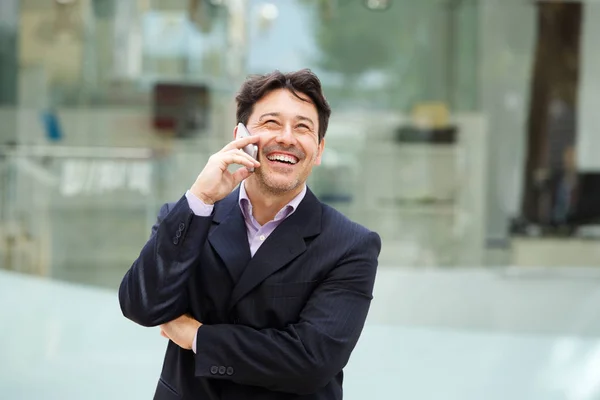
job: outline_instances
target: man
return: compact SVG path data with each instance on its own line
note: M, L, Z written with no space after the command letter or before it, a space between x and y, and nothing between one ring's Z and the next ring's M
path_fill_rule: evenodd
M308 70L285 74L279 72L248 78L237 96L237 120L247 126L251 136L233 141L211 157L193 185L179 201L162 207L150 238L124 278L119 291L121 309L126 317L143 326L160 326L162 335L170 339L155 396L158 400L177 399L342 399L342 372L361 333L369 308L381 244L380 237L318 201L305 184L313 166L320 164L330 112L317 77ZM240 149L249 144L258 145L258 157L254 159ZM234 173L227 169L231 164L242 165Z

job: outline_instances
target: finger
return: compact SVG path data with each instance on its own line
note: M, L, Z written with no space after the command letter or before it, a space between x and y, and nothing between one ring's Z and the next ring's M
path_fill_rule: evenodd
M260 139L260 136L256 135L251 135L243 138L237 139L236 139L224 146L221 152L225 152L234 149L240 149L249 144L253 144L257 143Z
M224 153L222 160L228 165L233 164L237 164L242 165L249 168L254 168L260 166L259 162L245 153L235 152L233 153Z
M247 153L242 149L233 149L228 151L224 154L237 155L241 155L249 160L257 166L261 164L257 161L257 160Z
M252 173L245 167L241 167L235 171L232 175L233 181L234 181L234 185L237 186L240 182L249 177Z

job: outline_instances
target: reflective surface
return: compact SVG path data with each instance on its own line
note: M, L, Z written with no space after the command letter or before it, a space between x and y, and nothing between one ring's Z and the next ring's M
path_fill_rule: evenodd
M546 11L569 13L573 6L554 10L553 6L481 1L396 1L382 12L359 0L342 2L289 0L275 3L255 0L192 1L187 9L172 1L75 2L57 3L12 0L1 25L6 38L18 36L18 47L3 47L3 52L19 60L19 70L2 69L5 78L17 81L18 96L0 107L0 177L3 187L0 199L0 254L3 268L114 288L143 243L161 203L178 199L192 183L208 157L230 139L235 125L233 96L246 74L309 67L318 72L333 110L323 162L308 182L319 197L357 221L379 232L383 239L382 262L404 266L546 265L563 252L548 257L528 244L540 239L540 246L552 249L535 220L514 224L529 209L520 203L537 201L538 215L561 214L560 179L547 179L539 193L522 189L529 176L558 176L556 171L526 166L533 94L535 50L545 39L536 34L537 17ZM583 159L579 189L588 202L571 200L569 208L596 216L595 170ZM587 218L572 239L595 241L566 251L579 254L567 264L589 266L598 234L595 222ZM594 31L597 4L589 3L579 20L584 52ZM596 82L586 74L582 102L588 110L596 102L588 88ZM581 133L583 146L590 141L585 129ZM582 55L580 64L595 61Z

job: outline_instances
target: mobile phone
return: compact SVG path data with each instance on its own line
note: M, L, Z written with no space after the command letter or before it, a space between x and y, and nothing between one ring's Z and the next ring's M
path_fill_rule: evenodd
M258 153L258 146L253 144L249 144L242 148L242 150L256 160ZM240 122L237 127L236 138L237 139L243 138L251 135L244 124ZM253 173L254 169L253 167L247 169Z

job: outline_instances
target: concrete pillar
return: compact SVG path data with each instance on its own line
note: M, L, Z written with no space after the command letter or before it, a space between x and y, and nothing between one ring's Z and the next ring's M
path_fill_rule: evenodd
M534 54L536 23L536 11L533 4L525 2L506 2L484 1L479 3L479 47L480 111L486 118L489 132L487 168L486 237L488 249L495 250L508 250L509 242L508 232L510 218L519 212L525 151L527 118L531 77L531 65ZM503 264L510 261L506 259L491 259L489 264ZM507 251L492 253L506 255Z

